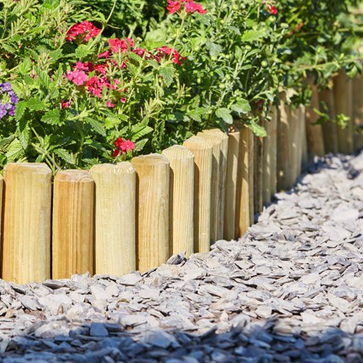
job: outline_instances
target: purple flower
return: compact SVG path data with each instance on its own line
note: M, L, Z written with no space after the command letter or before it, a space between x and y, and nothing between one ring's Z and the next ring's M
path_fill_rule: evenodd
M16 106L19 101L19 100L12 88L11 83L7 82L3 83L0 83L0 120L8 114L8 115L13 116L15 115Z

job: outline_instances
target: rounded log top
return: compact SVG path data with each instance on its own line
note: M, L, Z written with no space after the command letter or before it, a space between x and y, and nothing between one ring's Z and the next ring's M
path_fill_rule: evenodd
M208 140L205 138L198 136L193 136L185 141L184 141L183 145L187 147L187 148L194 149L198 150L211 149L213 148L213 144Z
M93 182L93 180L88 170L87 170L68 169L70 170L65 170L59 171L56 175L54 180L58 182L68 182L72 183L79 182L84 183Z
M106 164L98 164L93 166L90 170L91 175L96 174L110 174L117 175L128 174L132 174L136 173L136 172L133 166L130 162L124 161L125 162L120 162L116 164L104 163Z
M52 174L51 169L44 163L10 163L6 165L4 169L5 173L8 172L15 172L20 174L22 173L26 173L47 174Z
M144 155L136 157L134 157L131 161L133 165L138 166L148 165L152 166L157 165L168 165L170 164L168 160L165 155L159 154L154 153L152 154Z
M177 160L188 159L192 159L194 158L194 154L187 148L183 146L179 145L174 145L162 151L162 154L166 156L168 159Z
M220 138L222 140L228 139L228 135L220 129L215 128L213 129L209 129L203 130L203 134L206 135L212 135L212 136Z

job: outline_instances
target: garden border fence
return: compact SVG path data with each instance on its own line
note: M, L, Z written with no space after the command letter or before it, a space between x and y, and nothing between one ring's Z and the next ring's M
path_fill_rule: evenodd
M165 263L170 256L185 251L187 256L195 252L209 252L211 243L223 238L229 240L239 238L253 222L255 213L259 213L277 191L292 188L303 168L314 155L322 156L327 152L351 153L363 148L363 76L349 81L344 72L333 80L334 88L319 92L312 83L313 95L310 106L294 109L281 102L279 109L273 109L271 122L264 122L268 136L264 138L255 137L243 124L235 122L228 135L217 129L203 131L184 142L183 146L173 146L160 153L136 157L130 162L96 165L89 170L67 170L58 172L53 181L51 170L44 164L11 163L5 167L4 178L0 176L1 276L5 280L21 283L67 278L76 273L123 275L139 268L141 273ZM315 124L319 117L315 110L319 108L319 100L326 103L331 119L341 112L351 117L345 129L337 128L336 123Z

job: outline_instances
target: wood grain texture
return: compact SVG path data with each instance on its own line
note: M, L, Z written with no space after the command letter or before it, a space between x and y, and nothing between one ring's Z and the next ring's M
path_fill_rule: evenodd
M194 224L194 252L207 252L210 250L211 232L211 202L212 180L212 169L213 147L212 143L207 139L196 136L191 137L182 144L189 149L194 155Z
M236 124L240 131L240 144L239 157L237 193L237 199L236 232L236 236L241 237L247 230L254 220L254 187L253 183L254 169L254 136L248 127L247 127L242 124Z
M316 156L324 156L325 152L323 130L321 125L314 125L320 117L313 109L319 109L319 95L317 86L314 83L312 79L308 79L308 83L312 90L311 105L310 107L306 107L305 112L306 126L306 130L308 150L308 154L309 158Z
M150 154L133 158L132 163L137 173L137 214L138 218L137 223L137 266L141 273L165 263L170 256L169 241L169 230L170 226L169 209L170 195L169 191L170 183L170 165L168 160L164 155L156 154Z
M0 173L0 256L1 256L2 256L3 236L3 227L4 229L3 223L4 203L4 190L5 192L4 184L4 180L2 175ZM2 258L0 257L0 271L1 271L1 267L2 261L1 263Z
M281 95L279 109L278 108L277 143L277 191L285 190L289 189L290 185L291 156L291 135L290 128L291 126L289 121L290 115L290 106L285 104L284 95Z
M51 183L52 173L47 165L40 163L10 163L4 168L5 191L3 250L2 279L21 284L37 281L41 282L50 278L51 226Z
M270 174L270 199L276 194L277 188L277 174L276 170L277 166L277 121L278 113L276 107L273 107L272 112L271 121L269 122L268 133L269 142Z
M222 140L214 135L208 134L203 133L205 132L201 132L196 135L207 140L211 143L213 147L212 166L212 174L211 197L211 219L210 223L211 227L210 236L211 240L211 244L218 240L218 235L220 216L220 183L221 185L220 176L220 167L222 151Z
M219 199L218 204L219 208L218 215L218 223L216 236L216 240L223 239L224 226L225 200L225 196L227 172L227 161L228 155L229 139L228 135L223 132L219 129L208 129L203 131L203 135L209 135L212 137L216 137L221 140L221 150L219 166Z
M337 153L338 151L337 126L335 122L336 118L335 105L334 94L333 89L326 89L319 92L320 110L322 112L327 112L329 116L330 121L324 122L322 125L324 141L325 149L325 153ZM327 108L325 110L324 104Z
M234 127L229 133L228 137L229 139L228 151L227 166L227 174L225 188L225 200L224 223L224 239L229 240L235 239L237 237L236 232L237 199L238 169L239 163L240 141L240 131Z
M265 129L266 129L267 135L263 140L263 154L262 177L262 204L265 205L269 203L271 199L271 160L270 155L271 149L270 144L271 140L270 131L271 133L270 127L271 125L269 121L264 120L262 124Z
M74 274L82 274L88 271L92 276L94 273L94 244L95 216L94 207L95 191L94 182L88 171L82 170L66 170L58 172L54 180L53 205L52 244L52 278L56 279L69 278Z
M170 235L169 240L170 246L170 255L179 254L185 250L186 256L190 256L194 251L194 162L194 155L190 150L183 146L175 145L161 152L168 160L170 164Z
M263 168L264 164L263 157L264 142L264 138L260 137L254 136L254 213L261 213L263 206Z
M354 148L353 141L353 127L352 102L353 92L352 81L348 79L348 77L343 69L334 79L334 93L335 109L337 115L342 114L348 117L347 125L344 129L338 126L337 128L338 150L341 153L349 154L353 152Z
M305 106L303 105L299 105L299 107L295 110L295 114L294 115L296 118L297 125L296 142L297 147L296 160L296 167L297 167L295 179L293 182L294 185L301 174L303 165L303 153L305 140L304 139L304 133L306 121L305 120Z
M360 151L363 147L363 76L361 75L353 77L352 107L354 126L354 136L353 140L354 144L354 151Z
M91 168L90 172L95 184L95 273L100 274L122 275L130 272L136 270L136 173L134 167L128 162L123 162L116 164L103 164L95 165Z

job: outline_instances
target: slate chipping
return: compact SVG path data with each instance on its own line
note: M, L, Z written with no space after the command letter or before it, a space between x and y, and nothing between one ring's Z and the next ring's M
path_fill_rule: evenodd
M134 362L143 363L162 362L171 363L224 362L258 363L279 362L303 362L316 363L363 362L363 154L356 156L327 156L323 159L316 159L309 172L301 177L292 191L277 193L275 202L264 209L257 221L239 241L217 241L208 254L194 254L187 259L183 253L171 257L167 263L142 275L137 271L121 277L102 275L75 275L65 280L49 280L41 284L18 285L0 280L0 360L6 363L41 362Z

